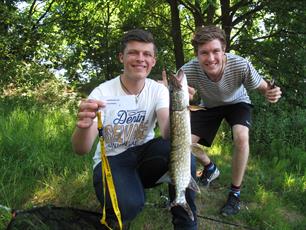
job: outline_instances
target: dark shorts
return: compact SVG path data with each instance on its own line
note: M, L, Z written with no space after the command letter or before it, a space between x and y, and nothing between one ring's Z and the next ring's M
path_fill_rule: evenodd
M249 128L251 127L251 113L252 105L244 102L235 104L210 108L206 110L202 110L191 112L191 133L199 137L200 137L199 143L208 147L210 147L215 137L221 123L224 118L231 127L237 124L245 126Z

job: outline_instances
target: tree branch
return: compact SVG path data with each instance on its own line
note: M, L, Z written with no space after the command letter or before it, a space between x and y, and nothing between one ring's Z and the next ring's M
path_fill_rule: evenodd
M36 0L34 0L29 10L28 20L29 19L32 17L35 5L36 5Z
M238 24L244 20L249 18L250 17L255 13L263 9L265 5L261 4L262 5L258 5L253 9L240 16L235 19L232 23L233 26Z
M44 14L41 15L34 25L33 24L32 30L35 30L38 26L38 25L40 22L47 14L50 10L52 6L52 4L57 0L52 0L48 7L44 13Z

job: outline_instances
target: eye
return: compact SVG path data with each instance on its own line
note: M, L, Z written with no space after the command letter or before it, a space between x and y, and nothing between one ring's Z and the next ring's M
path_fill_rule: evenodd
M154 56L153 55L153 54L149 52L145 52L144 55L144 56L149 58Z
M137 51L133 50L131 50L126 53L129 55L137 55Z
M217 49L213 51L215 53L213 54L217 54L221 53L221 50L220 49Z
M208 52L206 51L202 51L201 50L200 55L205 56L209 55L208 54Z

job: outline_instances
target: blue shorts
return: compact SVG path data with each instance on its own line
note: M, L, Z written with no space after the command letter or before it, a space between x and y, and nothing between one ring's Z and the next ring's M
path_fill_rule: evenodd
M199 137L200 137L199 143L210 148L218 130L223 119L225 119L230 126L232 127L237 124L245 126L249 128L251 127L251 113L252 105L247 103L242 102L235 104L222 106L211 108L205 110L193 111L191 113L191 133Z

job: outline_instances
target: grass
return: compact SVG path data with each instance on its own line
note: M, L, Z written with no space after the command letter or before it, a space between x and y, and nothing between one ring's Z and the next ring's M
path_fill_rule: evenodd
M70 139L75 123L75 113L65 107L60 107L53 109L33 107L15 106L0 104L0 112L0 205L19 210L25 209L46 204L75 207L95 211L100 211L99 205L96 200L92 184L92 153L86 156L81 157L72 153ZM198 211L199 229L246 229L245 225L249 229L306 229L306 174L305 170L306 154L305 150L298 146L280 146L281 140L271 143L275 151L258 153L259 149L253 146L241 194L242 204L242 211L235 217L223 217L219 215L219 210L226 200L231 174L231 153L232 149L229 132L224 126L215 142L213 148L209 149L209 154L221 170L221 177L208 188L202 188L196 199ZM165 201L160 195L167 196L167 185L163 185L147 191L147 202L143 210L132 223L131 230L138 230L172 229L170 212L165 206ZM0 207L0 229L4 229L11 218L10 212ZM260 144L260 151L264 150Z

